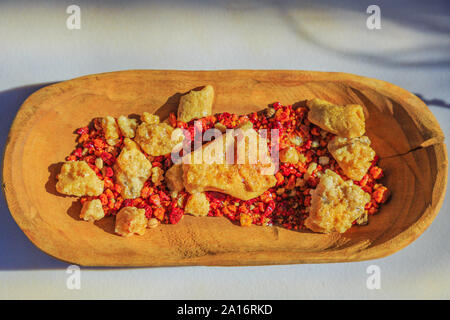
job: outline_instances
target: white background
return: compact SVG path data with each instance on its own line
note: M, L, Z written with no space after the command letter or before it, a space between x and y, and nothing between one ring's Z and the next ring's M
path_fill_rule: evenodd
M342 71L386 80L422 96L438 119L448 139L450 135L450 94L449 90L450 48L450 7L448 1L296 1L286 2L264 1L170 1L162 2L134 1L97 1L93 4L86 1L0 1L0 146L3 150L10 125L19 106L27 96L46 83L64 80L87 74L126 69L285 69ZM16 225L9 213L3 195L0 199L0 298L50 298L223 299L373 298L450 298L450 204L447 196L439 215L428 230L410 246L387 258L359 263L254 267L197 267L118 269L81 269L81 290L67 290L66 285L66 264L51 258L34 247ZM366 28L367 6L377 3L381 9L382 30L370 30ZM81 7L81 30L66 29L67 6L75 3ZM366 267L376 263L381 269L381 290L368 290Z

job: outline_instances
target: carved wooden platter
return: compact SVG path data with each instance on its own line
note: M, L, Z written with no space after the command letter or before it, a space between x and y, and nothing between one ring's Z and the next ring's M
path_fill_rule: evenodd
M219 71L173 71L134 70L86 76L48 86L32 94L22 105L13 123L4 155L3 172L3 187L12 216L29 239L40 249L52 256L71 263L89 266L164 266L187 265L252 265L339 262L357 261L384 257L403 248L419 237L435 218L443 202L447 179L448 162L444 136L437 121L425 104L413 94L390 83L349 74L301 71L251 70ZM214 112L246 113L260 110L277 100L286 105L316 97L340 104L356 103L364 106L367 115L366 128L374 149L381 158L380 165L385 171L386 176L382 182L392 191L392 197L370 221L368 226L356 226L343 234L321 234L291 231L278 227L241 227L233 224L225 218L185 216L178 225L164 225L154 229L148 229L145 235L123 238L114 234L114 218L106 218L94 224L79 220L80 205L76 198L59 195L55 189L56 177L62 162L75 146L75 129L84 126L96 117L140 114L144 111L154 112L163 118L176 109L181 94L205 84L213 85L216 92Z

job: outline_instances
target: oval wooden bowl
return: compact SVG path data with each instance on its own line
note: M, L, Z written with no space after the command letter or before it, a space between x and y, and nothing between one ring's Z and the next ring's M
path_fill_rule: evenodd
M3 170L4 190L11 213L22 230L37 247L52 256L75 264L93 266L163 266L186 265L250 265L337 262L355 261L378 258L391 254L411 243L429 226L441 207L445 193L447 174L447 155L443 134L435 118L424 103L408 91L386 82L349 74L300 71L163 71L137 70L91 75L48 86L31 95L21 107L12 126L5 152ZM144 111L155 112L163 118L176 109L180 95L190 89L212 83L216 91L214 112L246 113L259 110L276 101L289 105L315 96L339 104L357 103L363 105L368 116L366 127L374 148L381 157L380 166L385 169L386 176L383 182L392 192L392 198L376 216L371 217L369 225L362 227L355 226L344 234L320 234L291 231L277 227L242 227L234 225L225 218L185 216L178 225L164 225L155 229L148 229L145 235L123 238L114 234L113 218L106 218L94 224L79 220L80 205L76 198L59 195L55 189L56 177L62 162L75 146L74 130L89 123L94 117L140 114Z

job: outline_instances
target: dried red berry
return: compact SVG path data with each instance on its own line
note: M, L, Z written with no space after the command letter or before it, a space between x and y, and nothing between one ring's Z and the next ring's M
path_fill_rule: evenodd
M112 168L110 167L105 167L105 176L108 177L112 177L114 174L114 172Z
M171 212L169 216L169 220L171 224L177 224L182 218L184 214L184 212L182 209L178 208L174 208Z
M129 206L133 206L133 199L125 199L123 202L123 206L125 207Z
M79 135L86 134L89 132L89 128L88 127L85 127L77 129L76 133Z
M145 209L145 214L147 219L150 219L152 217L153 211L151 207L152 206L147 205L143 208Z

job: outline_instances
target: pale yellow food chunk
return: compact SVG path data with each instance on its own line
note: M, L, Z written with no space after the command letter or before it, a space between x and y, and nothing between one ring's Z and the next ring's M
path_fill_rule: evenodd
M205 194L203 193L195 193L191 195L190 195L186 203L185 209L185 212L191 214L195 216L206 216L210 210L210 204Z
M183 190L184 189L183 178L183 172L182 165L180 164L175 164L170 168L166 171L165 178L166 183L169 190L178 192Z
M128 138L125 138L124 143L125 146L122 150L114 166L114 170L117 182L121 188L121 194L124 199L133 199L139 197L142 189L146 180L150 177L152 165L134 142Z
M128 207L130 206L122 208L117 214L116 217L115 228L115 232L121 236L128 237L134 234L142 235L145 233L148 221L145 215L145 209L139 209L135 207Z
M359 186L354 185L351 180L345 181L337 174L330 170L326 170L325 174L323 174L316 189L311 192L312 197L309 217L305 221L305 226L315 232L326 233L336 232L343 233L351 227L353 222L361 216L365 211L364 207L370 200L370 195L362 190Z
M214 88L210 85L206 85L202 90L198 91L192 90L187 94L181 97L178 109L178 120L185 122L189 122L190 120L204 117L212 114L212 108L214 97Z
M78 196L98 196L103 192L104 182L98 177L93 169L84 161L70 161L64 163L62 166L61 171L57 178L58 180L56 187L57 191L63 194Z
M80 218L86 221L90 221L91 222L96 221L102 219L105 215L101 202L99 199L94 199L85 202L82 207L81 213L80 214Z
M160 224L159 220L155 218L152 218L148 220L147 227L148 228L152 229L158 227Z
M106 116L105 118L102 118L101 123L102 128L104 132L105 137L108 144L112 146L116 145L119 139L119 128L114 117L110 116Z
M375 151L370 146L371 140L366 136L351 139L339 137L336 137L328 143L328 149L344 172L350 179L359 181L363 178L370 166L375 156Z
M171 153L174 147L179 143L183 141L183 137L181 129L177 129L172 138L172 134L174 133L174 128L167 123L149 124L145 122L138 126L136 134L135 140L141 147L146 153L152 156L156 156L165 155ZM181 132L181 135L177 135L176 132Z
M275 186L276 182L274 175L274 170L275 166L268 153L267 140L259 136L257 132L253 129L248 129L244 132L254 138L238 140L235 135L236 130L230 130L213 141L203 146L185 157L189 157L190 161L186 161L184 157L182 166L184 186L189 193L197 193L207 191L215 191L222 192L243 200L248 200L258 196L271 187ZM228 153L233 150L234 157L230 158ZM250 141L258 143L251 147ZM238 150L246 150L242 153Z
M127 117L123 116L120 116L117 121L118 125L123 136L129 138L134 138L136 129L138 125L138 123L136 119L131 119Z
M315 98L307 102L309 109L308 116L308 120L312 123L318 126L324 130L343 137L351 138L363 136L365 132L365 119L363 109L360 105L351 105L339 106L320 99Z
M142 121L147 123L148 124L156 124L160 123L160 120L159 116L153 114L147 113L149 112L144 112L142 116Z
M158 167L153 167L151 170L151 179L155 186L159 186L162 182L164 179L164 170Z
M280 156L280 161L283 162L294 164L298 163L299 161L299 155L296 149L292 147L288 147L280 151L279 158Z

